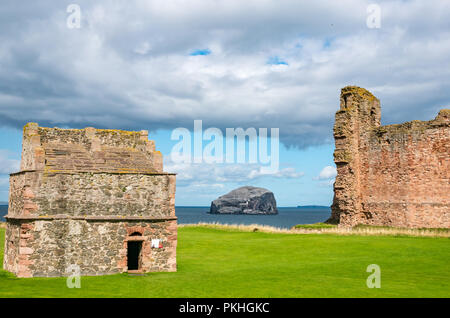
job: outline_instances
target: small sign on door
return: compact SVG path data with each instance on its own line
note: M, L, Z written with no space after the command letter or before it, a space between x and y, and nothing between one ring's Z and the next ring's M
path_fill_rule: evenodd
M151 243L151 247L154 248L161 248L163 247L162 242L160 239L152 239Z

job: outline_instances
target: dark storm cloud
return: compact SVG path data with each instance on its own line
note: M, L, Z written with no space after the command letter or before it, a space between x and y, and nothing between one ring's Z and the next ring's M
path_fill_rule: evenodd
M66 25L66 7L71 1L46 1L32 2L2 1L0 10L0 125L19 127L31 120L42 125L80 128L89 126L130 129L170 129L181 126L192 127L193 119L203 119L205 126L228 127L279 127L282 141L289 146L305 147L332 141L332 126L341 87L352 84L368 88L382 101L384 124L416 119L432 119L439 109L450 104L450 30L449 26L450 6L448 1L381 1L382 24L380 29L368 29L366 23L368 1L320 1L310 2L288 1L229 1L127 1L77 1L82 11L81 29L69 29ZM274 55L286 63L270 65L266 62ZM210 49L209 55L191 56L192 51Z

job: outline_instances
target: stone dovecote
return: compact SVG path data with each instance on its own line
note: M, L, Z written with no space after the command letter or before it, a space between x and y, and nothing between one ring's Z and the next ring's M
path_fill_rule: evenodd
M176 271L177 220L175 214L175 175L163 172L161 152L155 150L155 143L148 139L148 131L137 132L88 128L74 129L45 128L29 122L24 128L21 170L10 175L10 191L3 268L21 277L69 276L68 269L78 265L81 275L100 275L127 272ZM152 240L160 243L152 248Z

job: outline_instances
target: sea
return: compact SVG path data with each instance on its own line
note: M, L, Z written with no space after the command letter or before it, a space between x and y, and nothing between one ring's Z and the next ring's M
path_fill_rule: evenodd
M4 217L7 213L8 209L8 206L6 205L0 205L0 221L3 222L5 221Z
M176 216L177 214L179 224L201 223L237 224L248 225L253 224L266 225L281 228L290 228L298 224L308 224L327 221L331 214L331 209L328 207L320 207L316 206L310 207L278 207L278 215L245 215L241 214L233 215L209 214L209 207L186 207L176 206ZM4 216L7 214L8 206L0 206L0 220L5 221Z

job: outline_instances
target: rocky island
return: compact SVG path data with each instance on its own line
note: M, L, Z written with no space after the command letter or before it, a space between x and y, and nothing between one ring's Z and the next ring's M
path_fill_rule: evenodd
M263 188L249 186L245 186L236 189L218 198L211 203L210 213L215 214L278 214L278 212L274 195L271 191Z

